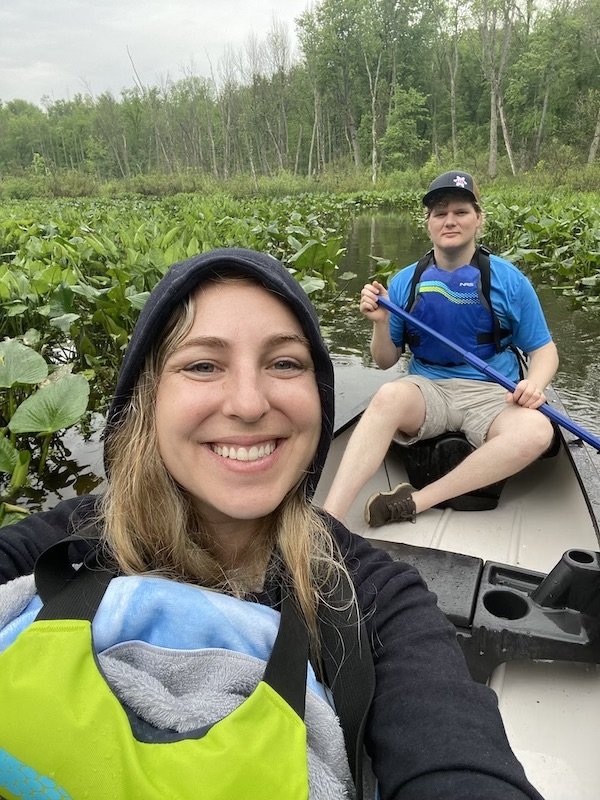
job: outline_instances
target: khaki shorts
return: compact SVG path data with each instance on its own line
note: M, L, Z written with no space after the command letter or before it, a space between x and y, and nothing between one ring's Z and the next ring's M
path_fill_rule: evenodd
M420 440L432 438L448 431L460 431L464 433L468 441L476 448L482 445L493 421L508 405L505 400L506 389L493 382L462 379L447 379L436 381L417 375L408 375L400 379L416 384L424 397L426 409L425 421L416 436L409 437L399 432L395 437L398 442L408 445Z

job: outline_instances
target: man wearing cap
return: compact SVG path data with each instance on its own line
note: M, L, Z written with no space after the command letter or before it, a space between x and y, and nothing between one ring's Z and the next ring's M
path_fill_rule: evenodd
M408 266L392 277L387 291L378 281L366 284L361 292L360 310L373 324L371 354L379 367L386 370L396 364L407 342L412 352L407 375L381 386L360 420L348 444L324 506L333 515L343 520L359 491L376 472L393 438L407 445L451 431L461 431L476 449L459 465L439 479L417 491L409 484L401 484L390 492L379 492L368 498L364 517L372 528L394 521L414 521L417 514L445 501L508 478L538 458L552 443L553 431L550 421L536 409L545 402L544 391L558 368L558 356L536 293L527 278L511 263L489 253L491 310L482 291L481 274L476 261L476 238L483 220L477 185L470 174L456 170L436 177L424 197L428 232L434 247L415 287L412 281L420 262ZM514 393L508 392L450 350L377 305L378 297L387 297L450 339L481 358L517 384ZM509 344L528 354L528 374L521 380L517 355Z

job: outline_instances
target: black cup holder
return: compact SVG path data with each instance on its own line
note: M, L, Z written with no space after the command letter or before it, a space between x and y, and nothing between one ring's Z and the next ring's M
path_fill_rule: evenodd
M483 598L483 604L486 610L495 617L511 620L521 619L527 615L529 611L529 605L526 598L511 591L503 589L496 589L487 592Z
M546 661L574 661L600 665L600 552L575 548L564 553L557 565L547 575L520 567L487 561L483 569L470 629L458 630L459 641L472 674L477 681L486 682L498 664L519 660Z
M574 548L564 553L557 565L547 574L512 565L489 561L484 564L477 558L447 551L396 543L371 540L390 553L393 559L414 565L421 571L430 589L438 595L440 606L456 627L458 640L473 678L479 682L486 683L498 665L512 661L561 661L600 665L600 552Z
M566 555L573 561L579 564L590 564L595 563L596 559L595 554L589 551L569 550Z

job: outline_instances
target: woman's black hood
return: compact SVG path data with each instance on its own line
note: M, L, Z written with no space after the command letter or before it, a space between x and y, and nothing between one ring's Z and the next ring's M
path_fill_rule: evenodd
M303 289L280 262L271 256L245 249L228 248L215 250L173 265L152 291L137 321L121 367L113 399L108 413L105 439L109 438L121 414L128 404L146 356L160 337L175 308L203 282L217 275L225 275L229 272L254 279L278 296L293 312L299 321L310 343L322 408L322 430L307 486L308 495L312 496L322 471L333 433L334 411L334 387L333 368L329 354L321 336L318 319L314 308ZM215 313L228 313L224 307ZM111 465L105 464L108 474Z

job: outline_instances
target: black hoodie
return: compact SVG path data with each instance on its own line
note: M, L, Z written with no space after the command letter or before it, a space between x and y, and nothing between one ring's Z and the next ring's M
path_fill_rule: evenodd
M334 420L334 383L332 361L322 339L318 320L314 307L299 284L278 260L268 255L241 248L224 248L212 251L173 265L153 289L136 323L121 366L112 402L108 411L104 438L109 438L130 398L146 357L176 308L205 281L229 274L251 278L273 292L289 306L299 321L309 341L321 401L322 423L320 440L312 463L308 471L305 488L307 497L312 497L323 468L332 437ZM50 511L41 513L0 530L0 583L31 572L36 558L47 547L59 539L83 528L94 506L94 496L88 495L63 501ZM72 547L73 559L82 554L81 548ZM215 309L215 314L228 314L228 308ZM105 460L106 473L110 473L110 464Z
M118 423L119 416L128 401L147 354L160 336L173 312L181 302L204 282L218 275L234 274L254 279L274 293L292 309L309 341L321 400L322 416L321 438L311 468L307 487L309 496L313 494L322 471L333 433L334 407L333 367L326 347L322 339L318 320L314 307L299 284L279 261L268 255L240 248L229 248L212 251L174 265L154 288L144 307L136 324L122 364L113 399L107 418L106 438L110 436L112 427ZM228 308L215 309L215 314L228 314Z

